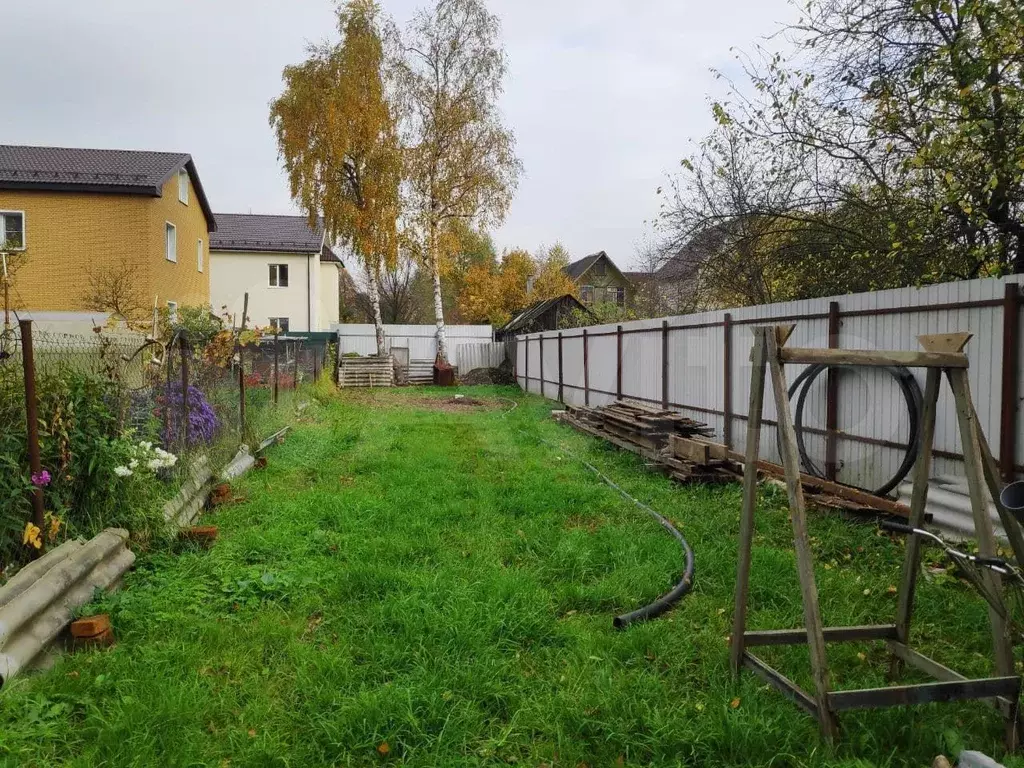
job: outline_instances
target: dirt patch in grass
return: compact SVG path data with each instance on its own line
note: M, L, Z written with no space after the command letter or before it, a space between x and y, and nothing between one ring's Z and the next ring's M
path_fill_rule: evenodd
M501 407L501 402L492 400L485 400L467 396L453 396L451 397L424 397L406 398L396 401L414 407L451 412L463 412L468 410L485 409L492 409Z
M409 394L409 390L374 391L368 390L347 390L343 398L347 401L379 407L406 408L416 408L447 412L470 412L478 410L497 409L508 406L505 402L491 398L482 398L466 395L450 395L430 396Z

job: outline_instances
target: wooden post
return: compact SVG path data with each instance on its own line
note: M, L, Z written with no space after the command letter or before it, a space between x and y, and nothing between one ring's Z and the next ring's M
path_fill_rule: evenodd
M34 352L32 337L32 324L30 320L20 320L19 324L21 340L25 397L27 437L30 473L38 477L42 470L39 439L39 422L35 375ZM32 523L40 529L40 535L45 541L44 526L45 509L42 485L33 485L32 498ZM36 557L43 551L33 549Z
M240 441L244 442L246 438L246 401L245 384L244 361L244 346L236 342L238 357L238 380L240 400L239 406L240 424ZM239 331L239 337L244 332L247 320L248 302L249 297L246 291L243 301L243 310L241 323Z
M723 442L727 447L732 448L733 407L732 396L732 358L733 322L731 313L725 313L723 321L723 414Z
M800 477L799 458L786 380L779 354L780 347L775 328L765 332L769 364L777 413L779 437L791 514L798 574L801 587L806 630L820 726L824 737L831 742L838 737L838 723L829 703L829 676L820 606L813 568L813 559L807 526L805 503Z
M181 361L182 410L181 419L181 452L184 453L188 449L189 435L189 406L188 397L189 379L188 356L188 343L185 334L179 335L179 346Z
M585 405L589 407L589 354L588 331L585 327L583 330L583 363L584 385L584 395Z
M912 477L913 484L909 525L916 528L923 527L927 500L928 482L931 467L937 404L941 380L941 369L931 368L927 372L922 414L920 447ZM897 597L896 632L898 642L906 644L908 640L917 577L920 564L921 536L912 533L907 539L900 585ZM902 661L894 655L890 667L890 676L896 676Z
M668 321L663 319L662 326L662 370L661 374L662 382L662 406L663 410L668 410L669 406L669 336Z
M946 374L953 391L964 454L964 462L975 527L979 555L983 557L993 557L997 555L997 544L991 519L988 513L978 437L974 421L976 415L972 406L967 371L963 369L947 369ZM1013 653L1005 620L994 607L989 606L989 614L992 630L996 669L999 675L1015 675ZM981 576L993 596L1002 596L1001 577L990 569L985 569ZM1008 729L1012 726L1013 722L1007 722Z
M1004 482L1011 482L1015 479L1016 442L1018 418L1019 390L1019 363L1020 293L1018 284L1007 282L1005 286L1003 306L1002 370L1001 387L1000 454L1000 471Z
M279 337L277 328L275 328L274 339L273 377L273 403L277 406L279 398Z
M617 328L617 363L616 386L616 393L617 399L622 399L622 382L623 360L623 329L620 324Z
M299 376L299 360L300 342L297 338L294 342L293 380L293 389L297 389Z
M744 636L746 622L751 556L757 495L757 468L762 417L767 355L766 328L755 328L750 394L748 414L743 485L744 491L740 525L739 556L735 589L734 614L730 653L731 666L734 676L738 676L745 649Z
M838 414L838 369L829 366L826 373L826 422L825 471L826 479L835 481L837 474L837 444ZM829 303L828 320L828 348L836 350L839 346L839 335L840 329L839 306L838 302L834 301Z
M558 402L564 402L564 383L563 360L563 336L562 332L558 332Z

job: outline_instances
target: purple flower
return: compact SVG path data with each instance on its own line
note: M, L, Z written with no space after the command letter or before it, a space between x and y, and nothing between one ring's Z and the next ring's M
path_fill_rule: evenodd
M32 484L40 488L48 485L51 481L51 475L46 469L42 469L40 472L31 474L31 480Z

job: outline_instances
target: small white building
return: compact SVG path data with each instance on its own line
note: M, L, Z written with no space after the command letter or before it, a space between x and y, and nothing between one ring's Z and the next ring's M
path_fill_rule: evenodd
M245 293L249 295L248 316L250 326L276 326L283 331L326 331L339 320L339 287L343 262L326 242L323 228L311 228L305 216L238 214L216 214L217 231L210 234L210 288L211 306L216 314L226 313L241 322Z

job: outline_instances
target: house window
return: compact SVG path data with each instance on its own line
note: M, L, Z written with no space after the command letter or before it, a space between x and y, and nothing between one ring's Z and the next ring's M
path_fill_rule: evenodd
M178 191L179 201L188 206L189 198L189 181L188 172L183 169L178 171Z
M6 249L15 250L24 250L25 246L24 212L16 211L0 211L0 250Z
M167 301L167 307L169 320L172 324L177 322L178 318L178 303L174 301Z
M581 289L581 299L583 304L588 305L592 305L594 298L594 288L590 285L584 285Z
M612 295L614 303L619 307L625 307L625 288L620 286L609 289L609 291Z
M203 243L202 239L197 239L197 269L201 274L204 270L204 258Z
M165 224L165 254L168 261L177 263L176 236L176 228L174 224L167 222Z
M277 329L277 332L282 333L288 333L289 329L289 317L276 317L278 318L270 317L269 322L270 326Z
M288 264L269 264L269 285L272 287L288 287Z

